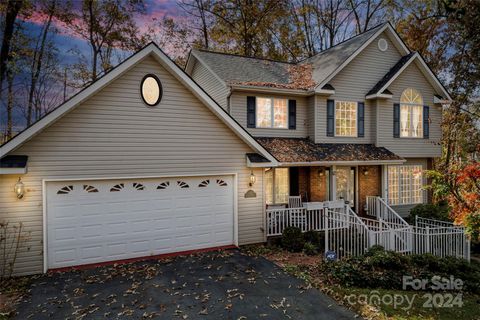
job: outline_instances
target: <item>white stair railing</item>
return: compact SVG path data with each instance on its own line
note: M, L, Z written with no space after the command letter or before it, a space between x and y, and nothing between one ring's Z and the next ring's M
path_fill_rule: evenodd
M385 200L380 197L373 197L369 196L367 199L367 210L368 214L377 218L383 220L390 225L393 229L400 228L404 228L409 226L409 224L394 210L387 204Z
M341 258L351 256L357 256L365 253L371 245L370 244L370 236L368 227L365 224L353 211L349 205L345 205L345 209L343 212L332 209L325 209L324 215L325 237L325 253L328 254L334 252L337 258Z

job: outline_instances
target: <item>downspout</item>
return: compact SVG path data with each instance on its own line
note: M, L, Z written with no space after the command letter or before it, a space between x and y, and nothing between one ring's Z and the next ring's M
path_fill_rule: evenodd
M227 110L230 115L231 113L231 98L230 100L232 93L233 90L231 86L229 86L227 87L231 90L229 90L229 94L227 96Z

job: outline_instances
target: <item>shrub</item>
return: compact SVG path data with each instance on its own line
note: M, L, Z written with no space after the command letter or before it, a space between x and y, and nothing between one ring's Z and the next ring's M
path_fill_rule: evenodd
M416 215L420 217L445 221L452 221L449 217L449 209L447 205L443 204L444 205L428 204L419 204L410 210L410 218L412 223L414 223Z
M317 246L310 242L305 242L303 249L303 252L307 255L312 256L317 254L318 252Z
M398 289L402 289L403 276L412 276L415 278L431 280L434 276L448 279L452 276L463 281L464 285L462 290L466 292L480 293L480 264L474 262L470 263L465 260L452 257L440 258L430 254L418 255L404 255L391 251L386 251L381 247L375 246L362 256L348 258L334 262L323 263L319 268L324 272L329 274L330 281L348 287Z
M305 242L304 237L300 229L296 227L288 227L283 230L282 236L281 243L283 247L289 251L294 252L298 252L302 250L304 246Z
M318 250L324 246L324 240L322 234L319 232L311 230L304 233L304 238L306 242L309 242L315 246L317 250Z

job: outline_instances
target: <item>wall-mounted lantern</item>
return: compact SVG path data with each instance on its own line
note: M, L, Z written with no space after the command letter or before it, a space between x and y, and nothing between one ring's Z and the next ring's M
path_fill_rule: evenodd
M369 171L368 168L364 168L363 171L362 170L364 176L365 176L369 175Z
M325 170L323 168L319 168L321 169L318 169L318 175L319 177L323 177L325 174Z
M25 186L23 182L22 183L20 176L14 187L14 191L16 194L18 199L22 199L24 196L25 190Z
M254 174L252 170L250 175L249 182L249 186L251 187L255 184L256 180L256 176Z

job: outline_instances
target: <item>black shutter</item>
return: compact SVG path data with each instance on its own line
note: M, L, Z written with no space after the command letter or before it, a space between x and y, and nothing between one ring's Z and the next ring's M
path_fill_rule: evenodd
M250 128L255 128L256 126L256 98L253 96L247 96L247 127Z
M334 136L334 111L334 100L327 100L327 136L332 137Z
M360 137L364 137L365 133L364 132L364 102L358 102L357 107L357 117L358 127L357 136Z
M288 116L289 129L296 129L296 100L289 100L288 103L288 110L289 118Z
M424 139L429 139L429 106L424 106L423 109L423 131L424 129L423 135Z
M299 190L299 172L298 167L290 167L289 172L289 187L290 187L289 191L289 195L292 196L298 196L300 195Z
M393 134L394 138L399 138L400 136L400 105L398 104L394 104L393 123Z

